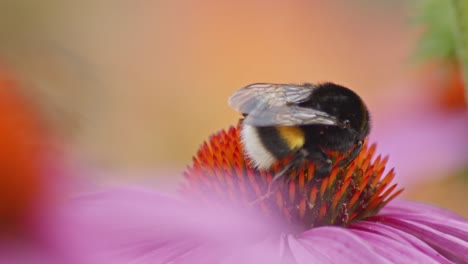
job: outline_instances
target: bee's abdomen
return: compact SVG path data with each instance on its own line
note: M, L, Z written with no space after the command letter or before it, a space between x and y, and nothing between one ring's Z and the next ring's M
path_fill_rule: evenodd
M296 127L259 127L257 129L260 137L264 146L278 159L284 158L289 155L292 151L301 147L304 145L304 134L300 128Z
M251 160L253 166L257 168L265 169L269 169L277 160L276 156L271 151L267 146L263 140L262 136L262 132L256 127L243 124L241 131L241 139L244 150L244 154Z
M298 127L257 127L246 125L244 125L242 129L241 135L245 153L252 161L255 166L264 169L270 168L278 159L284 158L290 154L295 150L304 146L305 139L303 130Z
M304 130L298 127L294 126L284 126L282 127L278 127L276 128L281 138L285 141L287 145L290 150L295 150L300 148L304 146L305 141L305 137Z

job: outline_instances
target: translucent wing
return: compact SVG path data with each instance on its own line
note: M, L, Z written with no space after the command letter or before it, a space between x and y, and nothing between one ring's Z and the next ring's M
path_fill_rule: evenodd
M285 126L308 125L312 124L331 125L337 125L337 120L331 116L323 112L312 109L295 106L289 106L285 107L272 107L267 110L263 111L251 111L245 118L243 123L254 126Z
M298 104L307 100L315 87L311 85L306 85L302 86L298 85L257 83L242 88L234 93L229 100L229 105L234 109L242 113L247 114L244 123L255 126L288 126L312 124L333 125L337 125L337 120L333 117L324 112L310 108L302 107L298 106Z
M234 109L242 113L248 114L254 111L265 110L274 107L281 107L302 102L308 99L313 90L313 86L307 87L295 85L279 84L257 83L245 87L238 90L229 98L229 105Z

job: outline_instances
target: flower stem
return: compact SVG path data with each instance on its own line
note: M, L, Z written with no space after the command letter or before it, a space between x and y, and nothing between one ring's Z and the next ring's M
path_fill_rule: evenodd
M460 63L464 81L465 93L465 101L468 105L468 46L468 1L464 0L450 0L454 16L454 28L456 43L456 51L459 62Z

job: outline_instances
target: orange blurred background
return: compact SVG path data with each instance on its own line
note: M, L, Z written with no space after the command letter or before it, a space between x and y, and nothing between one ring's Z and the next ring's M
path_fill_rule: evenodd
M410 59L420 32L419 28L410 26L411 9L405 1L260 1L122 1L60 1L48 0L35 4L19 1L0 4L1 34L0 57L18 73L28 94L39 105L59 136L63 138L71 155L87 166L127 171L147 169L179 173L191 160L198 147L209 134L236 123L239 115L227 106L227 99L232 92L252 82L271 82L292 83L332 81L348 86L357 91L368 104L371 111L386 111L381 104L398 91L387 89L415 78L417 74ZM116 173L113 177L146 177L146 174Z
M353 4L343 1L223 1L180 1L168 3L161 1L98 1L94 3L74 3L60 4L50 1L50 9L42 7L36 17L42 21L35 29L31 24L23 31L34 30L36 34L21 35L20 44L7 47L8 59L18 69L25 71L21 75L40 99L50 115L74 145L97 162L112 165L179 165L188 163L200 143L208 134L235 123L239 115L227 107L227 99L234 90L253 82L312 82L332 80L352 87L368 101L380 94L383 88L406 77L408 58L416 38L415 32L408 29L406 13L401 5L359 0ZM17 11L26 12L24 7L15 6Z

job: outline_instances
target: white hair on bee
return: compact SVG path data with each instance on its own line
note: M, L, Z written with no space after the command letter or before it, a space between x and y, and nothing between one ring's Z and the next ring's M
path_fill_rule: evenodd
M243 124L241 131L241 141L244 148L245 155L251 160L252 164L255 168L265 169L269 169L277 159L272 155L270 151L266 149L259 136L256 128L252 126Z

